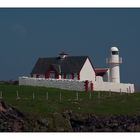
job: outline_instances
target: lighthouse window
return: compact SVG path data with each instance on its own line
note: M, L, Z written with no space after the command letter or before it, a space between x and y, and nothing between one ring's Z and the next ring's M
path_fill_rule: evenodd
M112 55L118 55L118 51L112 51Z

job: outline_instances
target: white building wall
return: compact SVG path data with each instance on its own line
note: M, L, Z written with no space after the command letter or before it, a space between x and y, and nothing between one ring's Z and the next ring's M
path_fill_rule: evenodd
M103 77L101 76L96 76L96 81L99 82L103 82Z
M110 82L120 83L120 69L119 64L111 64L110 67Z
M135 92L134 84L119 83L107 82L99 82L95 81L94 84L94 91L109 91L118 92L133 93Z
M33 74L33 77L36 78L36 74Z
M109 68L103 77L103 81L106 82L110 82L110 70Z
M95 72L88 58L86 59L88 60L86 60L84 65L80 72L80 81L84 81L87 80L91 81L95 81L95 76L96 78L95 73Z
M19 85L26 85L35 86L50 87L64 89L68 90L85 91L85 86L83 85L85 85L84 81L75 80L53 79L37 78L23 77L19 77ZM129 93L133 93L135 92L134 88L134 84L115 83L109 82L97 81L99 82L95 81L93 83L94 91L105 91L120 92ZM90 87L89 88L90 90Z

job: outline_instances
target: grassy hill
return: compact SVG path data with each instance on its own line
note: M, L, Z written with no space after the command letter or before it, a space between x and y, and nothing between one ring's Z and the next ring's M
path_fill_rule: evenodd
M23 112L32 114L45 116L50 113L57 112L63 112L67 110L72 110L73 112L88 113L93 113L101 115L122 114L126 114L131 115L136 114L140 114L140 95L139 93L129 94L113 93L105 92L97 92L89 93L73 91L62 90L58 89L41 87L21 86L15 85L2 85L1 83L0 88L0 97L2 93L2 96L3 100L22 111ZM17 93L20 98L21 99L17 99Z

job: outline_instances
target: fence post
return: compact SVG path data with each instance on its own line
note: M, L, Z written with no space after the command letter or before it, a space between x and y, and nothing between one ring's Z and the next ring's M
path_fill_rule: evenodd
M46 100L48 100L48 92L46 92Z
M35 98L35 96L33 91L33 101Z
M91 91L89 94L89 99L91 99Z
M109 91L109 96L111 96L111 88Z
M100 90L98 93L98 99L100 99Z
M120 87L120 93L122 96L122 91Z
M100 104L100 90L98 93L98 104Z
M16 96L17 94L16 100L20 99L18 91L16 91Z
M131 87L129 85L129 93L131 93Z
M2 91L0 91L0 99L2 99L3 98Z
M129 93L129 89L127 87L127 96Z
M76 99L78 102L78 92L76 92Z
M60 103L62 99L61 91L60 94Z

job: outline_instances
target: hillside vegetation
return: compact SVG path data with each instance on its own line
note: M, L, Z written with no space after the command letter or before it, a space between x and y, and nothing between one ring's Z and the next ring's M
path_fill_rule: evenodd
M1 83L0 88L0 94L1 98L9 104L15 107L21 111L25 113L27 113L41 116L45 116L52 113L57 112L71 111L79 113L91 113L101 115L129 114L128 115L140 114L140 94L138 93L130 94L120 93L98 92L89 93L73 91L69 91L51 88L39 87L24 86L12 85L2 85Z

